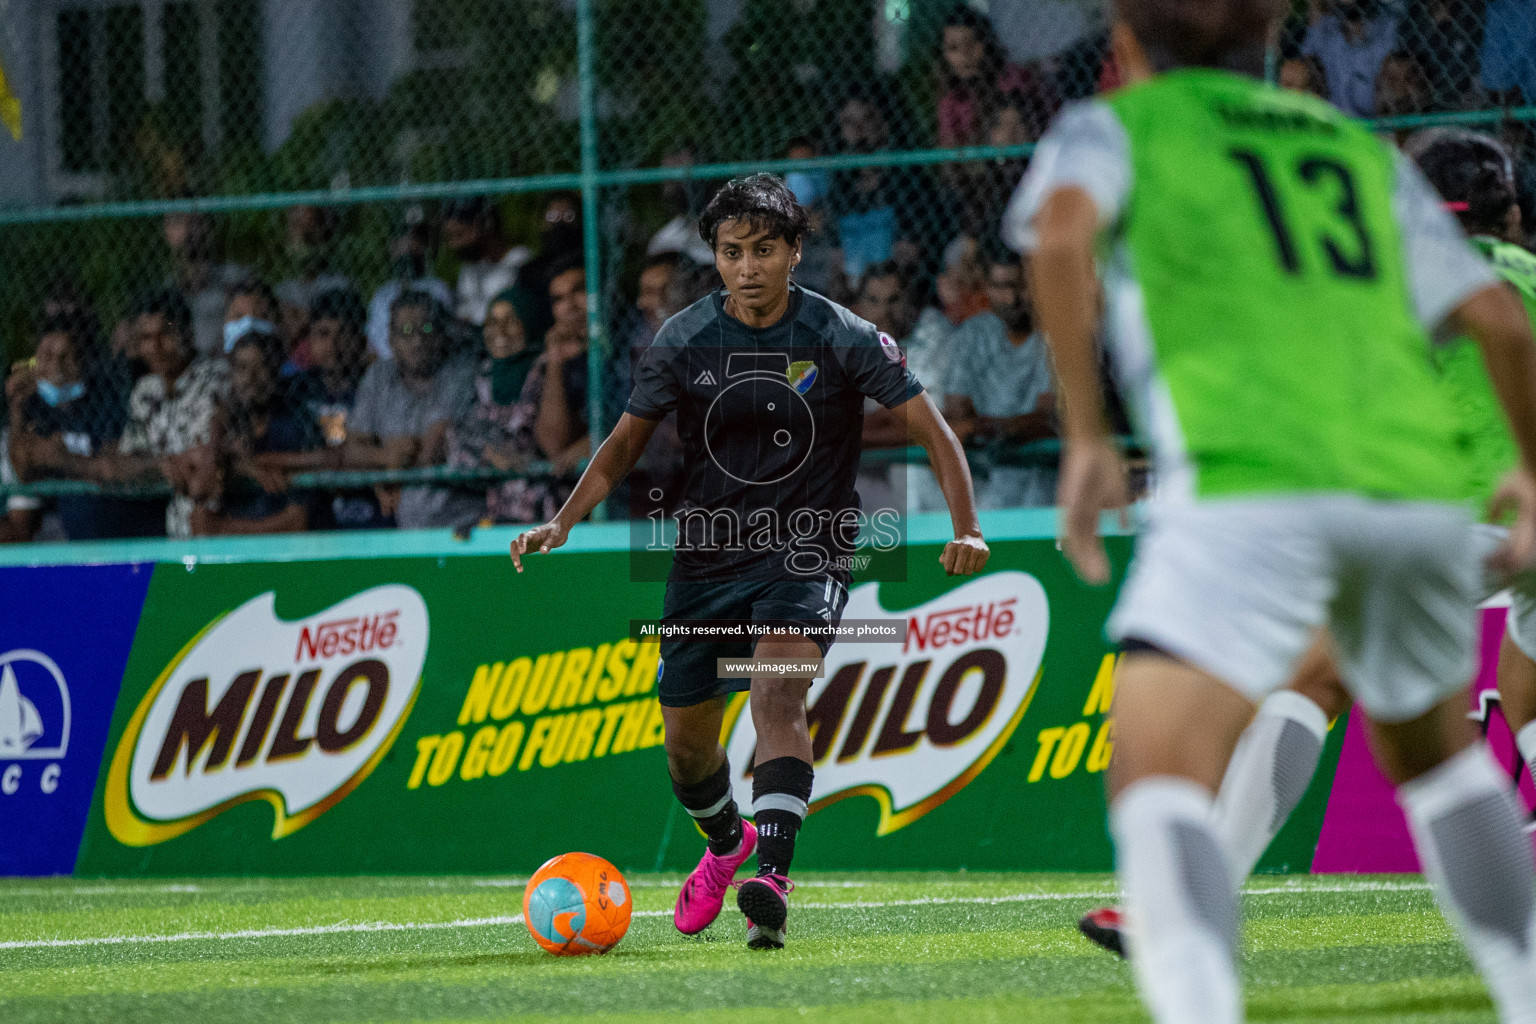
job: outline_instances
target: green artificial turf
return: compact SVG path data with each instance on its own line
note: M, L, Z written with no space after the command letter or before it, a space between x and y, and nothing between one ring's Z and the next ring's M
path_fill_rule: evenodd
M1114 883L1104 875L938 874L807 875L792 902L789 948L778 952L748 952L740 915L730 906L704 938L684 939L672 927L670 909L678 878L632 876L637 913L627 938L607 957L555 958L540 951L517 919L523 890L519 880L462 877L163 881L0 880L0 1022L90 1022L165 1024L352 1022L620 1021L626 1024L681 1024L757 1019L897 1023L923 1021L1093 1022L1143 1021L1128 965L1088 945L1074 931L1076 917L1109 899ZM1268 1021L1493 1022L1485 991L1418 878L1256 878L1245 896L1244 974L1250 1019Z

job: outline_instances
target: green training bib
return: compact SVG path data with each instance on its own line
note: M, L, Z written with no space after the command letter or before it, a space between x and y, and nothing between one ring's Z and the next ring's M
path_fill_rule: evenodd
M1440 352L1439 364L1454 411L1457 443L1471 461L1472 477L1469 495L1486 502L1502 475L1517 464L1519 454L1488 375L1479 347L1472 339L1464 336L1455 339ZM1501 278L1519 292L1532 323L1536 326L1536 257L1521 247L1481 235L1472 240Z
M1365 129L1321 101L1226 72L1180 69L1124 90L1107 99L1129 137L1133 184L1121 226L1131 274L1142 290L1155 400L1165 405L1159 443L1182 446L1197 497L1336 491L1425 500L1460 501L1467 492L1467 460L1457 451L1447 393L1435 377L1428 338L1412 312L1400 229L1392 206L1396 177L1391 152Z

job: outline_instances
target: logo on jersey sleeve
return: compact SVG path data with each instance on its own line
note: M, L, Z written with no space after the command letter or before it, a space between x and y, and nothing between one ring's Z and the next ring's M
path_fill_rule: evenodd
M877 333L878 339L884 354L890 361L905 366L906 362L904 355L894 339L888 334L882 331Z
M886 835L914 822L958 793L986 768L1007 743L1029 707L1038 685L1049 626L1049 602L1041 584L1028 573L1006 570L975 579L917 607L893 613L881 605L877 583L864 584L850 592L843 619L905 618L908 636L904 645L837 642L827 654L824 677L815 681L809 693L807 714L816 776L812 811L855 796L871 797L880 807L876 835ZM750 806L756 734L743 694L730 705L724 731L738 805Z
M787 374L790 384L799 395L805 395L816 380L817 374L817 368L814 362L806 361L798 361L790 364Z
M371 773L395 740L415 701L428 643L428 612L417 590L396 584L371 588L329 608L291 622L276 616L274 591L261 594L206 625L163 670L137 707L113 755L104 798L106 822L114 837L126 845L147 846L176 838L240 803L265 799L276 813L271 837L278 839L297 831L340 801Z

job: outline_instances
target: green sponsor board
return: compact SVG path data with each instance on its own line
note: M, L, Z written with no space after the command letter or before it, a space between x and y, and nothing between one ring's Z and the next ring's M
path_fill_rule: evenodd
M631 582L627 551L584 550L531 559L519 577L504 557L479 555L157 565L128 664L76 872L87 875L305 874L363 872L527 872L556 852L597 852L626 869L688 869L700 855L701 838L670 794L656 691L658 645L628 637L631 620L659 616L663 586ZM1112 656L1101 630L1115 590L1082 587L1049 539L995 541L987 573L969 580L946 578L937 565L940 544L912 545L905 582L856 584L847 618L903 617L909 625L906 644L835 644L809 699L817 773L815 800L795 862L806 869L927 868L1104 870L1113 862L1104 824L1103 775L1112 747ZM739 800L750 806L751 719L740 697L730 705L725 735ZM1320 802L1304 809L1270 859L1305 869L1322 819ZM1128 538L1110 538L1119 570L1130 552Z

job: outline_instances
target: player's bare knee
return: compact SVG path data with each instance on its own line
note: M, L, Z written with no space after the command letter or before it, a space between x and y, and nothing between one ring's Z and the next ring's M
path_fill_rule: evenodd
M1313 673L1299 676L1289 688L1317 705L1330 721L1348 712L1352 701L1337 670L1330 661L1327 665Z
M681 783L691 783L704 779L717 769L725 754L719 743L717 735L694 734L690 731L669 731L664 738L664 746L667 754L669 771L672 778Z
M1326 631L1319 630L1312 645L1303 656L1297 668L1293 679L1287 688L1316 704L1330 721L1347 712L1352 701L1338 669L1331 637Z
M1402 785L1430 771L1477 741L1478 736L1475 726L1466 719L1464 696L1455 695L1415 719L1398 723L1372 722L1370 728L1371 744L1381 770L1396 785Z
M751 701L755 723L759 729L788 726L803 722L805 711L805 701L810 682L806 679L763 677L753 679L751 686Z
M1536 719L1536 664L1507 633L1501 647L1498 666L1498 681L1501 709L1512 731L1519 732L1523 727Z

